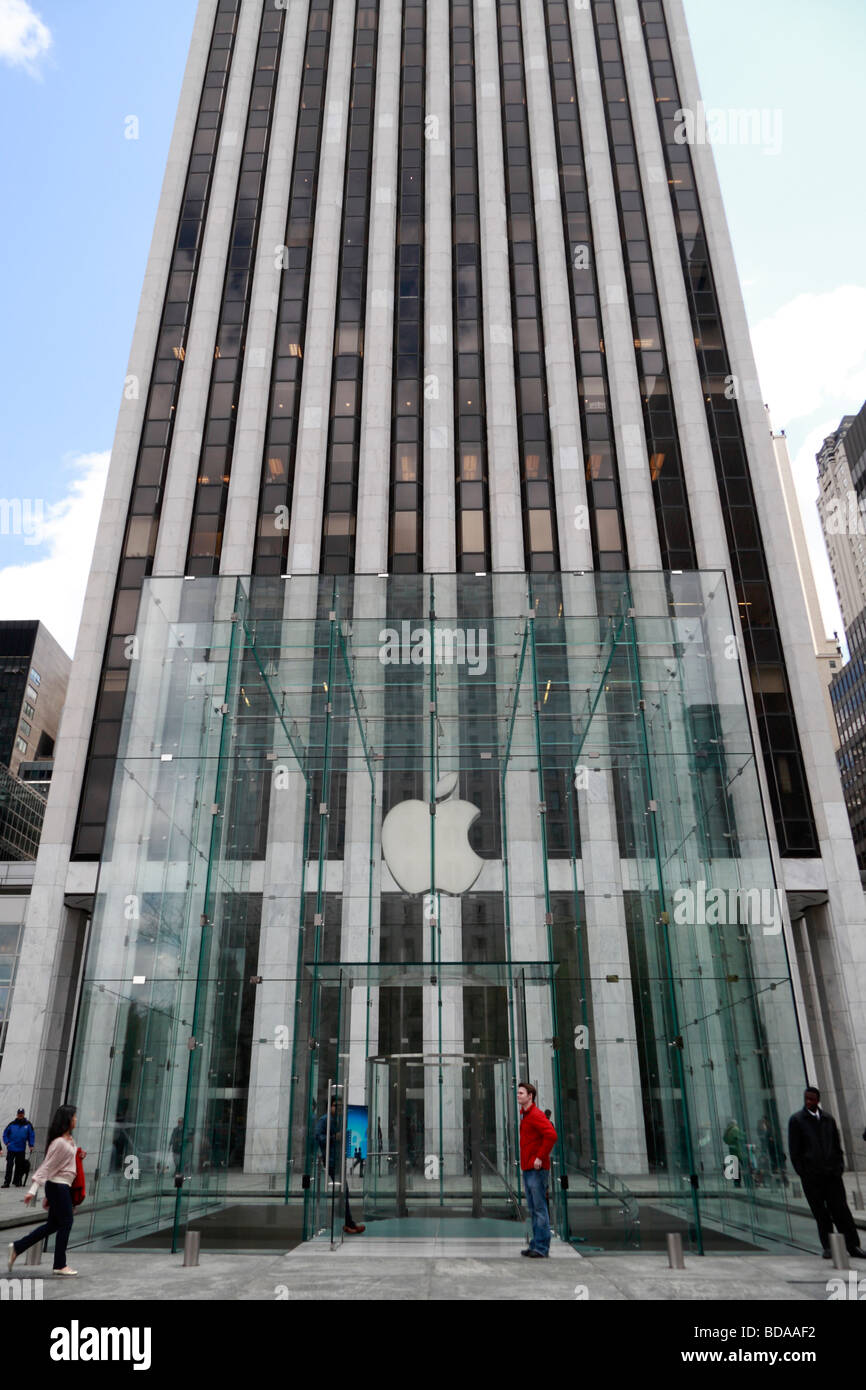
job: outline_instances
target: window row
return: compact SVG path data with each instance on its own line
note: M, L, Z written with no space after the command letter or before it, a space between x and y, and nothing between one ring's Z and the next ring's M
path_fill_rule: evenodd
M374 121L373 99L378 32L378 0L364 0L357 8L346 145L351 154L346 164L335 320L334 359L326 469L323 527L320 570L324 573L348 573L353 569L363 377L362 342L358 334L355 353L339 352L344 328L361 324L366 296L367 263L365 249L368 238ZM344 439L341 431L352 425L352 439Z
M219 0L214 24L173 251L137 461L116 592L103 663L102 684L122 703L129 672L127 637L133 631L141 586L152 567L159 524L160 503L168 461L174 416L185 355L187 313L184 309L192 302L218 140L239 15L241 0ZM105 725L105 711L98 705L91 733L87 768L79 807L72 858L90 860L99 858L104 838L107 803L104 787L110 786L117 744L113 725ZM154 511L148 516L137 511L146 501L145 484L156 489L151 496ZM157 446L151 445L151 426L157 421L167 422ZM108 757L98 754L108 744Z
M424 66L426 55L426 3L422 0L407 0L402 15L395 260L395 292L392 376L392 456L389 505L389 569L395 573L417 573L423 569L423 534L424 226L425 169L424 108ZM407 283L418 289L416 293L403 295L400 288ZM414 490L400 488L406 483L415 485Z
M298 120L296 129L282 271L283 278L271 370L271 391L259 497L259 517L253 563L254 573L278 575L284 571L288 550L289 529L287 521L292 502L303 357L320 152L324 125L324 103L321 98L326 86L330 48L332 5L326 0L312 0L308 15ZM285 382L293 382L296 389L288 393Z
M662 326L658 293L652 262L644 201L637 170L638 157L618 27L612 5L593 0L593 13L609 142L614 166L614 181L642 405L650 479L652 488L662 566L667 569L696 569L696 551L684 485L679 491L677 503L659 486L663 477L685 482ZM663 413L650 407L651 394L660 384L668 405Z
M705 405L748 660L759 716L760 734L778 840L783 855L810 855L818 853L818 841L786 668L781 656L773 670L773 710L769 711L761 651L769 636L778 649L778 620L760 535L736 524L731 491L756 518L757 510L749 471L738 404L721 391L721 382L731 377L730 362L708 254L689 146L678 144L672 118L666 115L671 102L680 102L663 9L657 0L638 0L653 87L696 349L705 373L717 372L716 389L705 389ZM772 713L776 718L773 722L761 716ZM757 538L757 548L748 544Z

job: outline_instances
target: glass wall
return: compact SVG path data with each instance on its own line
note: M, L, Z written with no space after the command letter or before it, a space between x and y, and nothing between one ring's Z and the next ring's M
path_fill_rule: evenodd
M69 1092L97 1178L76 1229L102 1241L180 1232L191 1219L232 1224L234 1243L256 1248L259 1213L283 1204L305 1238L341 1239L346 1183L355 1217L383 1234L522 1233L516 1085L531 1079L557 1129L550 1202L557 1235L603 1249L654 1248L667 1230L681 1230L691 1249L809 1237L808 1223L791 1214L782 1130L805 1080L787 957L785 907L775 882L728 596L723 574L594 574L155 579L146 581L130 653L129 689L93 920Z

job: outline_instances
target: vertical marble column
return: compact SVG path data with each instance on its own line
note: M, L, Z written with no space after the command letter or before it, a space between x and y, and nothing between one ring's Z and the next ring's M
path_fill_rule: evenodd
M153 572L162 575L184 575L191 519L199 466L229 246L255 62L261 15L258 6L241 6L216 163L209 200L198 273L164 495Z
M391 459L392 368L394 303L396 204L398 158L400 69L402 5L400 0L380 0L375 116L367 272L367 292L356 545L356 570L362 573L383 574L388 568L389 516L388 512Z
M581 862L594 1035L590 1044L595 1063L594 1105L602 1121L598 1130L601 1165L621 1178L645 1172L647 1165L633 982L628 947L620 847L617 825L605 698L603 694L579 760L582 773L576 791L581 844ZM563 602L565 613L579 617L595 615L598 603L594 576L563 576ZM604 655L597 663L592 681L602 681ZM595 699L596 689L589 689L590 703Z
M289 1118L293 1087L299 1085L292 1066L305 1067L307 1058L304 1040L295 1037L296 1003L308 982L298 976L298 944L304 910L305 858L306 778L286 733L297 719L299 744L303 745L313 676L317 580L301 577L286 583L283 597L280 648L271 687L284 712L281 720L274 710L272 743L267 760L272 769L269 804L268 837L264 869L258 969L262 981L256 992L246 1129L245 1172L284 1174L287 1157L296 1163L300 1155L290 1152Z
M335 0L332 14L324 128L316 195L316 212L307 311L293 497L290 518L288 571L293 574L317 573L320 555L333 361L335 311L340 253L341 223L355 10L354 0Z
M221 573L245 575L251 572L257 530L259 500L268 417L271 371L283 277L281 250L285 240L290 187L309 0L299 0L287 8L266 171L250 309L245 341L243 377L238 405L235 440L220 565Z
M561 569L565 570L590 569L593 563L590 531L577 520L586 515L587 497L574 353L574 343L555 136L553 125L544 16L541 0L521 0L528 119L533 175L538 264L544 333L544 344Z
M495 6L491 0L476 0L474 12L477 128L484 323L484 351L487 412L488 478L491 545L494 571L523 572L524 550L511 312L511 296L506 215L500 84Z
M425 274L424 490L424 571L454 573L456 566L453 365L452 254L450 131L450 33L448 0L427 0L425 171Z
M588 5L570 7L575 76L586 167L586 175L610 392L619 479L630 568L660 568L656 521L635 356L634 339L620 235L614 182L594 36L593 17Z

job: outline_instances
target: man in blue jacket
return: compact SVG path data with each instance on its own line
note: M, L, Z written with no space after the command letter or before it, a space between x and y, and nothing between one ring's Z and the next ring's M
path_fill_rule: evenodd
M2 1138L7 1150L6 1176L2 1186L8 1189L14 1173L14 1186L21 1187L25 1176L26 1150L28 1144L31 1154L35 1145L35 1132L22 1107L17 1113L15 1119L6 1126Z
M317 1122L314 1135L323 1168L325 1164L326 1150L328 1155L328 1175L332 1183L335 1182L337 1157L342 1138L342 1118L335 1099L331 1099L329 1112L323 1113ZM365 1225L355 1221L352 1215L349 1202L348 1180L346 1186L344 1212L345 1217L344 1232L351 1235L364 1233Z

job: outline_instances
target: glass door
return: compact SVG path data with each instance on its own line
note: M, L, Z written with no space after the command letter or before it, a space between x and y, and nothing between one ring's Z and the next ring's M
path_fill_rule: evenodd
M316 1002L311 1027L309 1058L308 1113L304 1224L304 1239L328 1240L333 1247L342 1243L346 1221L348 1173L347 1152L349 1052L348 1039L351 993L351 982L341 973L336 978L318 982L312 993Z
M515 1144L514 1099L510 1060L474 1054L396 1054L368 1059L369 1148L364 1181L364 1214L368 1225L382 1223L381 1234L423 1234L425 1223L436 1222L438 1235L464 1235L467 1222L510 1223L501 1234L522 1234L514 1224L521 1217Z

